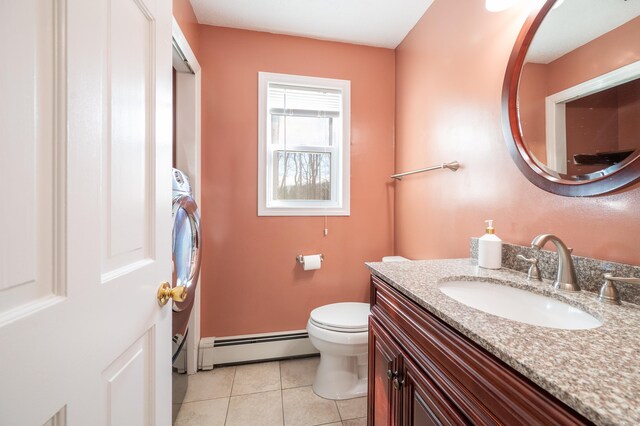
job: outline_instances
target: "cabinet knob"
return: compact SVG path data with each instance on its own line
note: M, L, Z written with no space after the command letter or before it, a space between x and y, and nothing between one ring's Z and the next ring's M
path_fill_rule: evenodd
M387 376L389 379L393 379L394 375L395 375L393 371L390 369L388 370L387 371Z
M399 380L398 377L395 377L393 381L393 385L396 390L399 390L402 386L404 383L404 378L403 380Z

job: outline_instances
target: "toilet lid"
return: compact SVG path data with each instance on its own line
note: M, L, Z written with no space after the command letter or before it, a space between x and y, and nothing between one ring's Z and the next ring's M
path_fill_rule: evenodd
M367 330L370 307L368 303L344 302L322 306L315 309L310 313L310 321L319 327L331 330L351 332L361 332Z

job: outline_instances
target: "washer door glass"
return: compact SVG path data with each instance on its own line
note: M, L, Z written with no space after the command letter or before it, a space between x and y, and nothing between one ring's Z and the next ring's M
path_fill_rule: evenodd
M193 305L200 268L200 253L201 245L199 215L196 203L190 196L184 195L174 199L173 212L173 286L185 285L188 290L187 299L183 302L173 302L173 308L174 312L173 319L174 334L185 334L191 309Z

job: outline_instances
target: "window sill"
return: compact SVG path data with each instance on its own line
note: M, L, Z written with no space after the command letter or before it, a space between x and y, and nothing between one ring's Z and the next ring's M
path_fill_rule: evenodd
M306 208L302 209L290 208L264 208L258 210L258 216L277 217L295 217L300 216L313 217L336 216L350 216L350 208L323 208L314 209Z

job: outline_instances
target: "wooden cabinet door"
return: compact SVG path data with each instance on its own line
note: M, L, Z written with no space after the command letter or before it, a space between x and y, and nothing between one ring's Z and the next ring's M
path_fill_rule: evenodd
M455 407L439 388L432 382L426 374L413 363L406 355L402 357L402 370L396 379L401 390L402 411L402 426L463 425L470 423Z
M372 316L369 320L369 349L368 396L368 426L394 426L399 424L398 412L397 408L399 405L398 394L393 387L393 381L397 374L400 367L399 362L400 349L392 339Z

